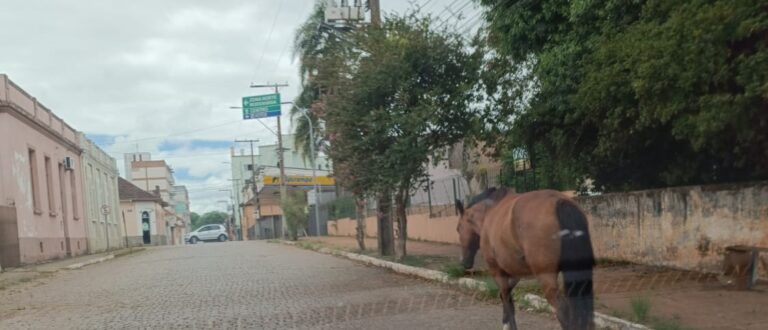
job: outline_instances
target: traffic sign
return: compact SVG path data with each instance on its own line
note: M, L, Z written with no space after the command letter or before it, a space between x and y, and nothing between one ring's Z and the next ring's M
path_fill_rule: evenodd
M277 116L281 116L280 98L280 94L278 93L254 96L244 97L242 99L243 119L253 119Z

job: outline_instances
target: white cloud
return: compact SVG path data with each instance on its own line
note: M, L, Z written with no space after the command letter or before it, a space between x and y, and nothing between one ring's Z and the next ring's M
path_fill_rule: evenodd
M0 39L3 45L0 54L0 70L78 130L91 134L119 136L106 150L122 164L121 152L152 151L155 160L165 156L171 166L190 175L179 183L189 184L193 210L200 212L224 207L219 202L229 195L216 188L229 185L229 166L221 163L229 158L227 148L200 148L184 143L176 150L160 152L159 147L163 141L258 139L265 143L273 143L276 138L257 121L242 121L240 112L228 107L240 104L240 97L272 92L248 88L251 82L288 82L291 86L281 90L284 101L294 99L298 90L297 63L291 60L293 33L309 14L314 4L313 0L233 0L211 1L199 0L71 1L38 0L34 1L3 1L0 12ZM408 6L408 0L393 0L382 3L384 11L404 11ZM439 12L453 1L433 0L428 7L431 12ZM282 119L285 132L292 128L287 116ZM275 130L275 119L266 119L265 123Z

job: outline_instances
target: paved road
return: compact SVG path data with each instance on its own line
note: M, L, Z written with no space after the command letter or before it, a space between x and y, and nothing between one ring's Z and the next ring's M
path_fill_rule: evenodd
M61 272L51 277L34 281L0 291L0 329L129 329L142 328L187 329L228 328L253 329L500 329L500 306L474 300L470 296L426 282L408 278L346 260L296 248L262 242L229 242L186 246L156 248L78 270ZM555 321L546 316L520 313L517 318L521 329L557 329Z

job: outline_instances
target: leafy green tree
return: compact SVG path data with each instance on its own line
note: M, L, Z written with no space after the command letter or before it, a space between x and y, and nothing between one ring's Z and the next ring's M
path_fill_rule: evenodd
M480 0L486 9L487 31L478 52L488 54L480 86L487 108L483 118L486 129L484 138L504 152L522 148L528 153L534 171L555 186L575 186L577 179L592 178L598 189L609 191L766 178L768 174L768 66L768 5L763 1L698 0L681 2L657 0L637 1L518 1Z
M197 213L195 212L191 212L190 215L191 225L193 229L196 228L198 228L201 220L201 216Z
M334 110L328 113L328 126L339 142L333 141L331 156L346 167L347 175L353 179L353 185L364 185L379 196L379 217L386 217L386 208L393 194L396 207L395 215L399 229L398 258L406 256L407 225L406 208L409 195L427 179L427 165L431 159L438 159L447 147L461 139L472 122L473 114L469 104L473 97L472 88L476 79L478 59L468 52L464 39L459 35L443 29L436 29L431 18L409 15L388 17L381 28L370 28L356 36L363 51L350 76L350 82L329 105ZM392 227L380 219L379 231Z
M298 233L304 230L308 219L306 194L300 190L290 190L285 198L281 202L281 206L290 238L294 241L298 239Z
M204 213L202 216L193 213L192 220L192 225L195 230L205 225L212 224L225 224L230 215L227 213L219 211L212 211Z

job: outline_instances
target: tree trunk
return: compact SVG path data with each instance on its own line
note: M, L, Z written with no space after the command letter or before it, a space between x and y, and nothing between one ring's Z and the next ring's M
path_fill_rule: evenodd
M395 199L396 205L396 211L395 215L399 234L397 242L397 260L402 260L407 256L406 248L406 244L408 236L407 233L407 214L406 209L408 196L407 189L398 189Z
M355 196L356 208L356 237L359 248L361 251L365 251L365 213L365 199L358 195Z
M395 254L393 227L393 222L390 215L391 207L391 198L389 190L386 190L378 195L377 211L378 229L378 246L380 255L385 256L391 256Z

